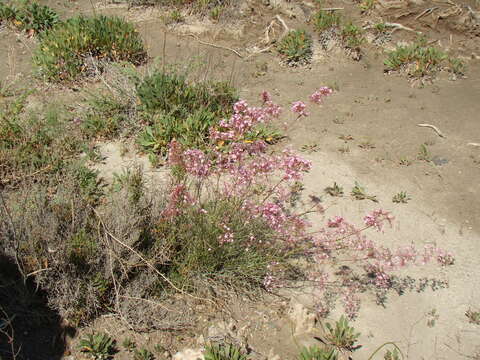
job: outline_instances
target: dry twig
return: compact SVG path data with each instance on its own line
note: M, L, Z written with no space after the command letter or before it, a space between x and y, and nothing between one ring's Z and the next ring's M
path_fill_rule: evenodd
M388 22L384 23L385 26L394 28L392 31L392 32L396 30L403 30L418 33L422 33L419 31L417 31L411 28L405 26L399 23L393 23Z
M415 20L417 20L426 15L431 13L435 10L439 8L437 7L433 7L429 8L425 9L425 10L415 17Z
M192 37L198 42L203 45L209 46L213 47L230 51L237 55L238 57L243 58L243 54L242 56L237 50L227 47L211 43L205 42L199 39L196 35L192 34L187 34L187 35Z
M437 134L439 136L443 138L447 138L446 137L436 126L429 124L417 124L417 126L421 127L425 127L433 129Z
M266 44L268 44L272 43L271 39L269 34L272 29L274 29L275 22L278 22L284 29L283 33L277 38L274 42L278 43L279 42L288 34L290 30L289 28L283 19L278 15L276 15L276 16L265 29L265 36L263 41L262 42ZM269 51L274 45L272 44L262 49L256 50L255 50L248 56L245 58L247 59L255 55Z

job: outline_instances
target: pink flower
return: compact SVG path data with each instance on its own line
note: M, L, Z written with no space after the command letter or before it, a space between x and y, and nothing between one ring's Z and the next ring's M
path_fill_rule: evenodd
M312 163L311 162L291 153L288 149L283 151L284 157L280 166L285 172L284 180L297 180L301 179L303 173L308 172L311 168Z
M266 103L271 101L271 97L270 93L266 91L262 91L261 96L263 102Z
M307 111L306 113L306 105L304 102L300 101L297 101L293 103L291 109L295 114L296 112L299 116L307 116L309 115Z
M205 154L203 151L196 149L191 149L193 150L188 150L184 152L185 169L189 173L198 177L204 177L208 176L211 168L211 162L207 159Z
M452 254L442 249L437 249L437 262L443 266L453 265L455 260Z
M324 97L331 95L333 92L334 91L330 88L326 87L322 87L317 90L310 96L310 100L315 103L317 104L321 104L323 101Z
M331 228L336 228L340 227L340 225L344 223L344 218L340 216L337 216L333 219L328 219L328 221L327 226Z
M244 100L240 100L236 102L233 107L234 111L236 114L243 113L248 107L248 105L246 101Z
M382 231L384 220L388 221L391 225L393 218L394 217L389 214L389 212L379 209L380 210L375 210L370 214L369 214L364 217L364 224L370 227L375 227L378 231Z

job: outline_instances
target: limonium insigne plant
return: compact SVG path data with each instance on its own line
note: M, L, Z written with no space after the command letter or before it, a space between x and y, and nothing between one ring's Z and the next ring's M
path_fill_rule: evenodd
M232 115L211 127L209 133L209 145L201 149L184 148L180 143L174 140L170 142L168 155L173 177L170 192L170 200L163 214L165 229L178 228L177 220L186 214L197 214L199 223L212 233L203 251L204 255L227 252L235 248L238 254L254 253L261 257L274 253L275 257L265 266L264 262L258 263L255 269L263 274L262 286L269 291L288 285L292 278L285 260L292 256L303 256L309 259L305 269L309 280L314 284L317 310L320 316L325 316L338 299L342 300L346 314L350 318L355 318L361 304L358 294L370 290L386 291L393 288L395 277L394 271L409 265L421 265L435 259L441 265L453 264L453 255L430 244L418 250L412 245L390 249L367 238L364 233L367 229L382 231L385 223L391 223L394 219L387 211L380 209L375 210L364 217L362 226L358 226L339 216L331 218L318 230L314 231L305 216L312 212L324 213L324 209L315 196L310 196L311 202L305 210L290 206L293 198L298 198L298 185L311 168L311 162L302 158L289 148L279 152L272 152L262 140L245 140L246 136L257 126L267 124L281 115L282 109L272 101L269 93L262 92L262 106L255 107L242 100L235 103ZM328 271L318 270L331 268L341 259L348 259L349 265L356 264L356 271L351 271L351 278ZM301 100L292 103L291 110L296 122L308 117L307 104ZM311 102L318 104L333 92L328 88L320 88L311 97ZM218 274L229 269L228 257L224 262L215 266ZM231 211L223 213L217 210L226 204ZM257 227L261 224L263 230L259 232ZM256 224L254 233L251 224ZM242 220L237 222L239 213ZM184 268L177 273L184 273Z

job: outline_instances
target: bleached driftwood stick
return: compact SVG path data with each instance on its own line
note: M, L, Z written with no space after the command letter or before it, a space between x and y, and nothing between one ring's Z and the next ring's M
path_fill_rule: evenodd
M417 124L417 126L421 127L425 127L433 129L437 134L439 136L443 138L447 138L446 137L436 126L429 124Z
M394 28L394 30L393 31L398 29L399 30L403 30L418 33L422 33L419 31L417 31L411 28L405 26L399 23L393 23L387 22L383 24L385 25L385 26Z

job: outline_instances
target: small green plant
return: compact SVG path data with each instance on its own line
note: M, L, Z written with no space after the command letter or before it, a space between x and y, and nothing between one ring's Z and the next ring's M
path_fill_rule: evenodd
M154 354L148 350L144 348L139 350L134 350L134 360L154 360L155 358Z
M343 26L341 34L342 36L343 41L346 47L352 49L358 49L364 41L364 39L362 34L362 30L351 22L349 22Z
M392 202L397 203L408 203L409 199L410 200L412 199L408 196L406 192L402 191L393 196L392 201Z
M124 339L122 343L123 348L127 351L130 352L134 351L136 347L136 346L135 342L130 338L128 337Z
M33 59L41 75L51 81L59 81L72 80L82 75L88 75L102 70L102 62L128 61L134 64L141 64L146 58L146 52L141 37L132 24L118 17L103 16L90 17L81 16L75 17L60 23L42 36L40 42Z
M327 333L326 337L329 342L334 346L339 349L343 349L351 351L355 349L354 346L358 339L361 333L356 332L354 328L350 326L346 317L343 314L340 319L335 324L334 328L330 323L326 323Z
M363 0L360 4L360 8L363 13L368 12L374 9L375 7L375 0Z
M387 31L388 26L384 23L376 23L373 27L373 28L377 34L385 34Z
M212 344L206 346L204 357L205 360L247 360L247 356L242 352L240 348L234 345L230 344L223 344L215 345L217 344Z
M434 74L439 71L442 67L446 67L456 74L462 74L464 70L464 66L461 60L450 58L443 52L435 47L429 46L425 37L419 37L413 44L405 46L399 46L393 51L389 53L387 58L384 62L387 71L404 69L410 77L422 77L428 75Z
M419 160L428 162L431 161L431 155L425 143L420 146L420 149L417 155L417 159Z
M468 309L465 314L471 324L480 325L480 311L475 311L471 309Z
M210 12L210 18L213 20L217 21L219 20L222 13L222 7L218 6L215 6Z
M126 190L129 195L129 200L133 203L138 203L142 197L144 193L144 182L142 168L138 167L132 170L130 169L125 169L121 174L114 173L114 178L112 188L115 191Z
M343 196L344 192L342 187L340 187L335 181L333 185L325 188L325 192L331 196L336 197L338 197Z
M88 335L84 338L80 340L80 351L84 352L89 354L92 359L99 360L105 360L111 358L115 350L115 342L112 338L107 335L103 333L93 333Z
M274 126L270 124L266 125L262 124L250 132L245 136L245 141L254 141L260 139L271 145L278 143L282 139L286 137Z
M277 46L278 51L288 64L292 65L304 63L308 63L310 61L312 54L312 40L310 35L304 30L292 30L281 40Z
M427 326L431 328L435 326L436 322L440 317L440 315L438 314L436 309L435 308L426 313L427 319Z
M412 160L407 158L408 157L403 157L399 159L399 165L406 166L410 166L413 162Z
M167 22L168 24L175 23L181 23L185 21L183 14L177 9L173 9L168 16Z
M357 200L363 200L367 199L372 201L374 202L378 202L376 196L370 195L367 194L365 188L361 186L358 182L355 182L355 186L353 188L351 192L351 195Z
M37 34L48 29L52 28L55 24L59 23L59 19L58 15L54 10L47 6L40 5L35 2L25 1L18 7L10 6L0 2L0 21L4 20L9 21L18 28L29 32L32 31Z
M331 11L319 10L313 17L313 23L315 28L318 32L322 32L329 29L340 25L341 19L340 15L335 11Z
M17 11L15 7L7 5L7 4L3 2L1 3L0 4L0 22L7 21L11 21L15 19Z
M304 347L299 355L298 360L336 360L338 359L338 355L335 349L324 349L317 346L312 346L308 348Z
M464 62L462 60L454 58L449 58L449 65L450 71L456 75L464 75L466 70L466 66Z
M369 140L364 140L358 145L361 149L368 150L374 149L376 147L374 143L373 143Z
M97 249L97 245L92 239L86 232L82 230L72 236L72 238L68 240L68 249L69 247L68 258L69 262L73 265L78 269L85 269L89 260Z
M313 144L306 144L302 145L301 149L299 149L303 152L309 152L307 153L317 152L320 148L319 144L315 143L311 143Z
M400 354L400 352L395 348L394 347L393 351L389 350L388 349L384 356L384 360L399 360L401 359Z

